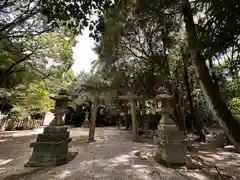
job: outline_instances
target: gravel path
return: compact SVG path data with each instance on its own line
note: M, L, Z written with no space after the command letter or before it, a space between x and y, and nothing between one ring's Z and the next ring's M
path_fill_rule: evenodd
M69 129L73 140L70 151L79 153L75 158L66 165L50 168L41 169L39 168L24 168L23 166L31 155L31 148L29 148L29 143L35 141L36 135L30 135L22 137L10 137L0 140L0 179L9 180L21 179L24 180L69 180L137 180L181 180L185 178L170 169L163 167L158 168L158 171L155 171L153 166L148 160L141 160L133 154L135 151L143 148L148 149L154 148L154 145L143 143L135 143L131 141L131 136L129 132L123 130L119 130L115 128L97 128L96 133L96 142L88 144L84 142L88 134L88 129L76 128Z

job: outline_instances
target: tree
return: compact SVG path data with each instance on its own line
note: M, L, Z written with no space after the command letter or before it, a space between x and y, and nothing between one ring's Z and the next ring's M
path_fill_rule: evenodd
M112 6L112 1L110 0L101 0L103 1L95 0L90 1L74 0L69 0L65 1L57 0L58 1L52 0L42 0L42 14L48 17L48 22L50 22L59 26L64 26L70 29L73 34L79 34L84 27L88 27L89 25L89 30L91 31L90 36L96 39L98 41L99 39L100 41L98 31L104 29L104 27L100 20L102 16L102 13L107 9ZM96 20L92 20L91 21L90 16L95 15L99 18Z
M69 33L68 37L64 35L64 30L66 33L66 28L62 27L56 27L56 23L49 21L43 13L43 0L3 0L0 4L0 52L1 62L0 75L1 79L0 84L0 88L10 88L22 83L38 78L44 78L48 77L50 68L46 69L49 59L55 65L62 66L64 71L70 67L72 63L71 57L71 53L69 50L74 43L74 35ZM62 51L57 51L60 46ZM49 49L53 48L53 52ZM54 30L54 33L49 33ZM60 45L56 44L60 42Z
M35 37L27 37L24 45L17 48L8 44L2 45L3 48L0 54L3 58L1 62L1 88L2 92L1 97L7 98L13 106L13 111L21 111L20 115L28 115L35 109L46 112L48 111L52 104L48 96L51 94L58 94L58 93L62 87L69 88L75 79L74 73L70 68L72 64L72 50L71 48L75 41L54 33L45 33ZM23 51L27 54L20 55ZM23 59L18 59L21 55ZM11 52L8 47L13 49Z
M222 125L226 125L228 129L232 129L231 130L232 135L237 142L240 142L238 138L239 138L239 132L240 126L238 122L233 118L230 112L221 98L220 93L216 93L218 88L217 88L216 84L212 81L213 77L209 73L209 71L205 63L205 59L202 53L203 49L199 48L200 42L197 35L193 20L193 16L190 5L189 1L184 1L181 3L172 2L168 4L160 4L158 14L163 13L163 15L168 7L170 14L177 13L183 13L184 20L188 39L188 43L192 57L191 56L195 70L200 81L201 86L205 96L210 106L213 106L216 117ZM216 8L213 3L212 5L215 9ZM230 43L232 40L227 41ZM218 18L220 16L214 16ZM145 2L142 4L146 5ZM234 33L237 34L236 30ZM155 5L151 7L156 7ZM234 19L231 16L230 18ZM224 47L227 48L227 46Z
M193 16L190 4L188 0L186 0L183 4L182 8L182 13L183 13L186 30L188 37L188 42L191 53L191 57L193 62L196 73L200 81L200 84L203 92L209 104L213 108L213 112L220 123L225 129L229 129L231 134L236 142L240 143L240 138L239 140L240 135L239 133L240 125L238 121L234 118L224 102L221 97L220 93L218 93L218 90L216 85L213 81L205 62L205 59L198 47L198 38L195 26L193 19Z
M7 97L11 102L13 104L13 108L11 111L18 116L25 117L29 115L33 112L37 110L40 112L45 112L49 111L53 104L52 100L50 100L48 91L46 91L46 83L37 81L32 83L31 83L26 86L19 86L13 90L12 89L11 95Z
M190 3L188 0L174 1L165 0L163 1L136 1L136 4L125 1L115 1L115 6L120 4L125 8L130 4L137 10L145 9L145 13L149 16L155 17L163 14L172 17L179 17L183 16L183 21L185 24L185 30L188 40L188 44L191 54L191 59L193 64L203 92L208 103L212 107L212 111L221 124L226 126L231 133L235 141L240 142L239 135L240 126L236 119L234 119L221 97L215 82L213 82L213 77L210 73L205 61L204 52L213 46L213 44L209 43L209 36L204 36L204 34L200 40L201 28L198 29L193 20L193 16L198 13L205 13L206 17L204 23L205 27L210 27L208 32L212 33L214 38L217 45L219 44L220 50L227 49L233 44L234 40L239 34L239 18L236 13L230 13L233 12L237 12L239 3L238 1L222 1L224 13L222 11L216 4L216 2L210 0L208 1L194 1ZM92 6L83 6L86 7L85 13L91 13ZM100 10L104 9L104 7L95 6L95 9ZM207 57L212 57L213 52L208 51L212 55ZM206 8L204 9L199 9L199 6ZM199 21L197 24L202 25ZM62 12L61 9L57 12ZM71 16L74 17L74 12ZM214 50L214 53L219 52ZM213 28L217 27L214 31ZM224 38L220 35L223 34ZM78 1L82 3L84 1ZM204 47L200 45L204 45Z
M3 48L1 49L0 56L2 56L1 69L1 73L0 75L1 79L0 83L2 88L13 87L22 83L29 82L34 79L47 78L54 74L54 69L58 68L59 73L62 73L71 67L72 63L72 52L71 48L74 43L74 41L70 39L66 39L65 37L58 35L54 33L48 33L32 38L27 38L24 44L20 43L19 46L21 47L11 46L11 44L2 44Z
M49 31L53 29L54 25L52 22L47 21L46 17L45 17L41 14L42 8L42 0L2 0L0 3L0 40L9 39L16 39L21 40L21 38L38 35Z
M55 78L51 77L51 82L49 79L41 80L36 80L23 84L19 85L14 88L7 89L7 91L3 89L2 90L4 91L1 91L0 97L5 97L13 106L12 112L16 114L18 114L18 116L27 116L36 111L36 110L40 112L46 112L50 110L52 108L53 104L52 100L50 100L49 96L58 94L63 88L67 90L72 86L75 80L75 77L71 69L68 72L61 74L66 77L61 79L59 78Z
M95 130L96 124L97 112L99 104L99 97L100 93L107 89L108 87L107 83L103 81L103 80L99 75L91 73L87 73L81 72L76 79L78 79L77 80L74 86L72 87L71 91L73 95L74 95L80 99L87 101L91 101L91 118L89 128L89 133L88 142L90 142L94 141Z

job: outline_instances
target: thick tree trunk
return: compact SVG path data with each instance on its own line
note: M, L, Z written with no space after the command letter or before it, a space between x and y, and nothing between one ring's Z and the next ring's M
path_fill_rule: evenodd
M198 42L195 24L194 24L192 12L190 5L189 0L185 0L183 6L182 12L184 17L185 26L187 34L189 49L190 47L192 61L198 78L200 82L201 88L208 103L215 117L223 127L225 129L226 133L229 137L237 149L239 149L240 137L240 125L237 120L233 117L231 113L222 99L216 85L212 80L212 78L206 65L204 56L201 53L198 47Z
M137 141L138 141L137 126L137 119L136 112L137 114L136 102L133 100L130 101L131 107L131 111L132 127L132 140L136 142Z
M184 72L185 86L187 91L187 95L189 102L189 107L191 116L189 117L192 117L191 121L195 121L196 123L196 129L200 137L200 140L204 142L206 142L206 138L205 133L203 127L203 122L199 119L196 117L195 110L195 108L193 104L193 100L192 98L190 86L189 81L188 70L188 66L186 56L185 57L183 53L182 58L184 66Z
M89 133L88 142L93 142L94 140L95 131L96 123L97 114L98 104L98 98L99 94L97 92L95 96L94 96L92 109L91 110L91 119L89 127Z
M193 98L192 100L191 90L189 82L188 68L187 59L184 53L182 53L182 59L184 66L184 81L187 93L187 95L189 103L189 109L191 114L194 115L195 115L194 111Z

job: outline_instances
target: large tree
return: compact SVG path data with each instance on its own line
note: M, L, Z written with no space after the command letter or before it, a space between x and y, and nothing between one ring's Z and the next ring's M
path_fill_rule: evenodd
M45 67L51 65L62 67L62 72L70 68L72 63L72 52L69 50L74 43L72 34L67 31L65 27L57 27L53 21L49 21L47 17L43 13L43 6L44 2L41 0L4 0L0 2L0 58L1 56L0 65L0 75L1 79L0 84L0 88L10 88L37 78L45 78L49 76L50 68ZM69 33L67 37L65 32Z

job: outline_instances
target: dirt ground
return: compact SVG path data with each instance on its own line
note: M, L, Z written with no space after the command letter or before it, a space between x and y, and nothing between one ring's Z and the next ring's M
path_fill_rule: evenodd
M194 144L194 149L190 153L194 156L198 156L198 160L202 163L203 168L199 170L189 170L184 167L174 169L168 168L148 160L142 160L134 154L135 152L144 149L150 151L157 147L150 142L146 143L135 143L131 141L131 132L114 128L96 128L96 142L88 144L86 141L88 134L88 129L82 128L69 128L72 139L71 146L69 152L78 152L77 156L67 164L61 166L48 168L25 168L24 165L31 156L32 150L29 146L30 143L35 141L38 133L42 133L42 129L31 131L9 132L0 133L0 179L7 180L15 180L19 179L24 180L68 180L117 180L159 180L215 180L240 179L240 155L233 152L232 148L227 148L209 149L201 150L199 143Z

